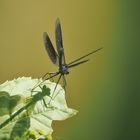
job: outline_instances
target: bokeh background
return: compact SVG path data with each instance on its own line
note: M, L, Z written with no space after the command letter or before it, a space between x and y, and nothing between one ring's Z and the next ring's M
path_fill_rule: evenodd
M54 30L56 17L59 17L61 21L63 34L63 40L67 62L68 62L82 55L100 47L104 47L104 49L90 57L91 61L76 68L71 70L70 74L67 77L68 86L67 87L67 98L69 106L78 110L80 112L75 116L67 120L53 123L54 132L53 135L55 139L62 140L136 140L140 139L140 96L139 83L140 76L139 41L139 7L139 2L124 0L70 0L71 1L61 0L57 1L51 0L0 0L0 78L0 82L3 83L4 81L23 76L31 76L34 78L41 77L45 72L57 71L57 69L50 61L44 48L42 35L44 31L47 31L54 45L55 43L55 37Z

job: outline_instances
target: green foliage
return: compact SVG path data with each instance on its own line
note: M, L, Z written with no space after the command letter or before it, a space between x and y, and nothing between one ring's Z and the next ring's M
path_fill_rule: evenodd
M0 139L7 140L27 140L27 138L31 137L29 129L30 125L30 116L33 111L35 105L38 101L42 100L44 96L49 96L50 94L50 89L48 88L44 85L41 89L43 90L40 92L39 92L31 97L27 104L14 113L12 112L20 100L21 99L20 96L16 95L14 96L10 96L10 94L6 92L0 92L0 115L2 116L7 115L7 114L11 116L7 119L2 123L1 122L0 128L2 128L9 124L7 123L11 123L11 121L15 118L16 118L12 123L13 123L12 127L13 128L9 127L5 129L1 129L0 134L2 137L0 137ZM5 134L4 133L8 136L1 135L1 134ZM25 110L26 110L26 112L22 112ZM19 114L20 116L20 117L18 116ZM36 137L33 138L36 139ZM47 138L46 136L45 140ZM9 132L9 137L8 135Z
M10 135L10 139L12 140L19 139L20 140L22 138L24 140L24 139L27 140L28 136L28 130L30 126L30 117L26 117L22 119L17 121L13 127L12 131Z
M10 96L10 94L9 93L4 91L0 91L0 116L6 115L6 114L10 115L13 111L15 107L16 107L19 102L21 98L19 95Z
M64 91L60 85L58 85L56 90L54 94L53 94L55 98L52 97L52 92L54 89L55 85L56 84L49 81L43 81L39 79L33 79L24 77L22 78L14 79L14 80L3 83L5 84L0 85L0 140L52 140L51 133L52 135L53 130L51 126L53 120L62 120L66 119L75 115L77 111L72 109L68 108L65 100L65 96ZM34 86L39 83L43 83L41 84L35 88L34 92L31 92L34 87ZM51 98L51 103L50 101Z

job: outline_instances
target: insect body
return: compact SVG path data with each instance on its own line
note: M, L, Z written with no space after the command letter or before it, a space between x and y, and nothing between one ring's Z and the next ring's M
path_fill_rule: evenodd
M54 90L54 92L56 88L62 76L63 79L64 87L65 89L66 83L65 75L69 74L69 69L73 67L77 66L86 62L90 60L88 59L83 60L83 59L92 54L102 49L102 48L97 49L79 58L78 58L75 60L69 63L66 63L64 51L62 37L62 33L61 29L60 20L57 18L56 22L55 31L56 42L57 52L56 52L48 35L45 31L43 35L44 40L44 44L49 57L53 64L55 64L58 68L58 72L50 73L46 73L43 78L46 80L47 80L56 76L59 75L59 77L55 87ZM49 77L46 78L46 76L48 76L49 74Z

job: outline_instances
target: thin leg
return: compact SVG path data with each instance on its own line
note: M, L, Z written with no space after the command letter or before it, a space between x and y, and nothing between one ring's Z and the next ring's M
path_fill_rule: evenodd
M63 81L63 86L62 86L64 89L66 94L66 88L67 84L66 79L64 75L62 75ZM58 93L54 96L53 100L56 98L59 93Z
M50 76L48 78L52 79L52 81L54 81L53 78L49 78L54 74L56 74L56 72L48 72L50 73L46 73L46 74L42 76L42 79L45 79L46 76Z
M42 99L44 104L46 108L48 107L45 101L44 96ZM43 88L39 85L39 86L41 89L43 93Z
M45 100L43 96L42 98L43 103L47 109L48 107L49 109L48 105ZM41 90L42 91L32 91L35 92L41 92L39 93L43 92L43 89L40 84L39 86ZM49 96L48 96L48 97L52 98Z
M49 77L51 77L53 73L49 73ZM49 79L53 82L54 82L54 79L53 78Z
M54 73L51 73L52 76L48 77L49 78L45 78L48 74L49 76L49 73L47 73L44 75L44 80L40 82L39 82L35 85L31 91L32 92L33 92L35 88L36 88L45 81L50 79L58 75L60 73L58 72ZM52 75L52 74L53 74L54 75Z
M38 93L41 92L39 93L43 92L43 88L39 85L37 86L40 87L41 91L37 91L33 90L32 92ZM46 108L47 106L47 105L43 97L42 99L45 106Z
M62 75L63 81L63 87L66 92L66 88L67 84L66 79L64 75Z
M53 99L54 93L60 80L62 75L60 75L56 84L54 89L50 100L49 103L49 105L52 99Z

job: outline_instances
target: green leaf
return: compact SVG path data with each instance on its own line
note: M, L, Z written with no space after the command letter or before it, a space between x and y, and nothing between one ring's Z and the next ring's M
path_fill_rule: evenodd
M20 117L21 119L25 117L23 116L30 116L30 115L32 112L34 108L36 103L40 100L42 100L44 96L49 95L50 95L50 89L48 88L44 85L43 87L45 88L42 88L41 87L42 91L40 91L36 94L31 97L29 97L31 98L27 100L27 104L22 107L17 111L9 116L11 117L7 119L2 123L1 122L0 128L2 128L6 125L16 117L18 116L18 120Z
M18 121L17 121L12 129L11 135L10 136L10 140L16 140L14 139L19 140L17 139L21 140L25 140L23 139L27 140L28 130L30 126L30 118L28 117L26 117L22 119Z
M64 120L70 117L71 117L77 113L77 111L68 107L65 98L65 92L62 87L58 84L58 85L54 93L53 92L56 85L56 83L51 82L48 80L44 81L41 79L33 79L24 77L16 79L15 79L11 81L8 81L1 85L0 86L0 91L6 91L1 94L0 99L10 103L1 104L0 110L4 105L5 110L6 111L1 113L0 121L7 120L2 126L1 124L0 136L2 138L1 136L5 136L11 140L11 138L23 138L23 140L28 138L29 137L33 139L46 139L51 140L51 135L53 131L52 126L52 121L57 120ZM40 85L35 88L34 92L32 92L32 89L38 84ZM32 132L36 133L34 134L36 135L31 135ZM10 119L8 116L11 113ZM17 109L15 112L15 108ZM20 97L21 99L18 98ZM2 116L5 115L4 117ZM22 132L17 132L20 131Z
M9 93L4 91L0 91L0 116L7 115L7 114L10 115L14 109L18 104L21 98L19 95L10 96L10 94Z

